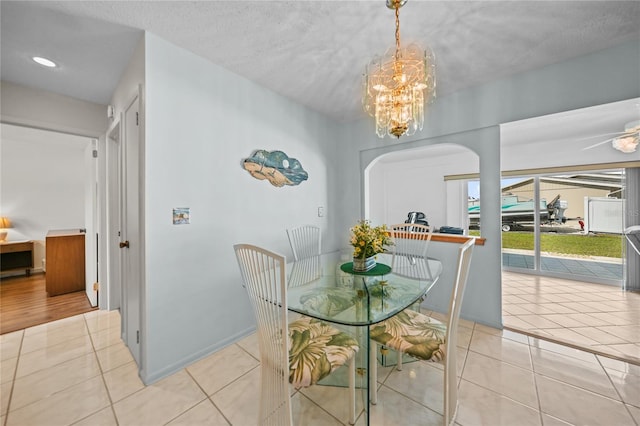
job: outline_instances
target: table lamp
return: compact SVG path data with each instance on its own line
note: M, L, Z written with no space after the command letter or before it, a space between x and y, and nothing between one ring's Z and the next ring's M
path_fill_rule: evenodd
M7 232L8 234L7 229L12 227L11 221L6 217L0 217L0 243L2 243L6 242Z

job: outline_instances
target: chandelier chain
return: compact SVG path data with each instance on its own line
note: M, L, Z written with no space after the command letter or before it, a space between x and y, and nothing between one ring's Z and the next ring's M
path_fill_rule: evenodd
M397 61L399 59L400 49L400 31L399 10L399 2L396 2L395 11L396 29L395 34L396 44L396 48L395 57Z

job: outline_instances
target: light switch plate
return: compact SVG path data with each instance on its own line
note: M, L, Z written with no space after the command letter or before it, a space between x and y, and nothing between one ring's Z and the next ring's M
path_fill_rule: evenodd
M319 208L318 206L318 217L323 217L324 215L324 207L320 206Z

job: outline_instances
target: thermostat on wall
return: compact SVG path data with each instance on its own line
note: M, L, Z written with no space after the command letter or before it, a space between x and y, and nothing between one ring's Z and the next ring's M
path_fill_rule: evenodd
M189 224L190 222L190 209L188 208L174 208L173 211L173 223L174 225L185 224Z

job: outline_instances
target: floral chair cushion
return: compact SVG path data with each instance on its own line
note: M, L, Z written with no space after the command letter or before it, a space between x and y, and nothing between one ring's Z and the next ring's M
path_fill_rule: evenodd
M357 341L349 335L319 320L308 317L304 317L289 323L289 341L290 345L289 358L289 364L290 368L289 381L295 388L306 387L313 385L347 362L355 355L359 348Z
M310 291L300 297L300 301L305 309L322 313L323 315L333 316L353 306L356 300L356 294L352 289L340 288L323 288Z
M445 345L446 325L433 318L412 310L407 309L380 323L372 325L370 329L370 338L379 343L401 352L406 353L416 358L429 361L442 361L445 357Z

